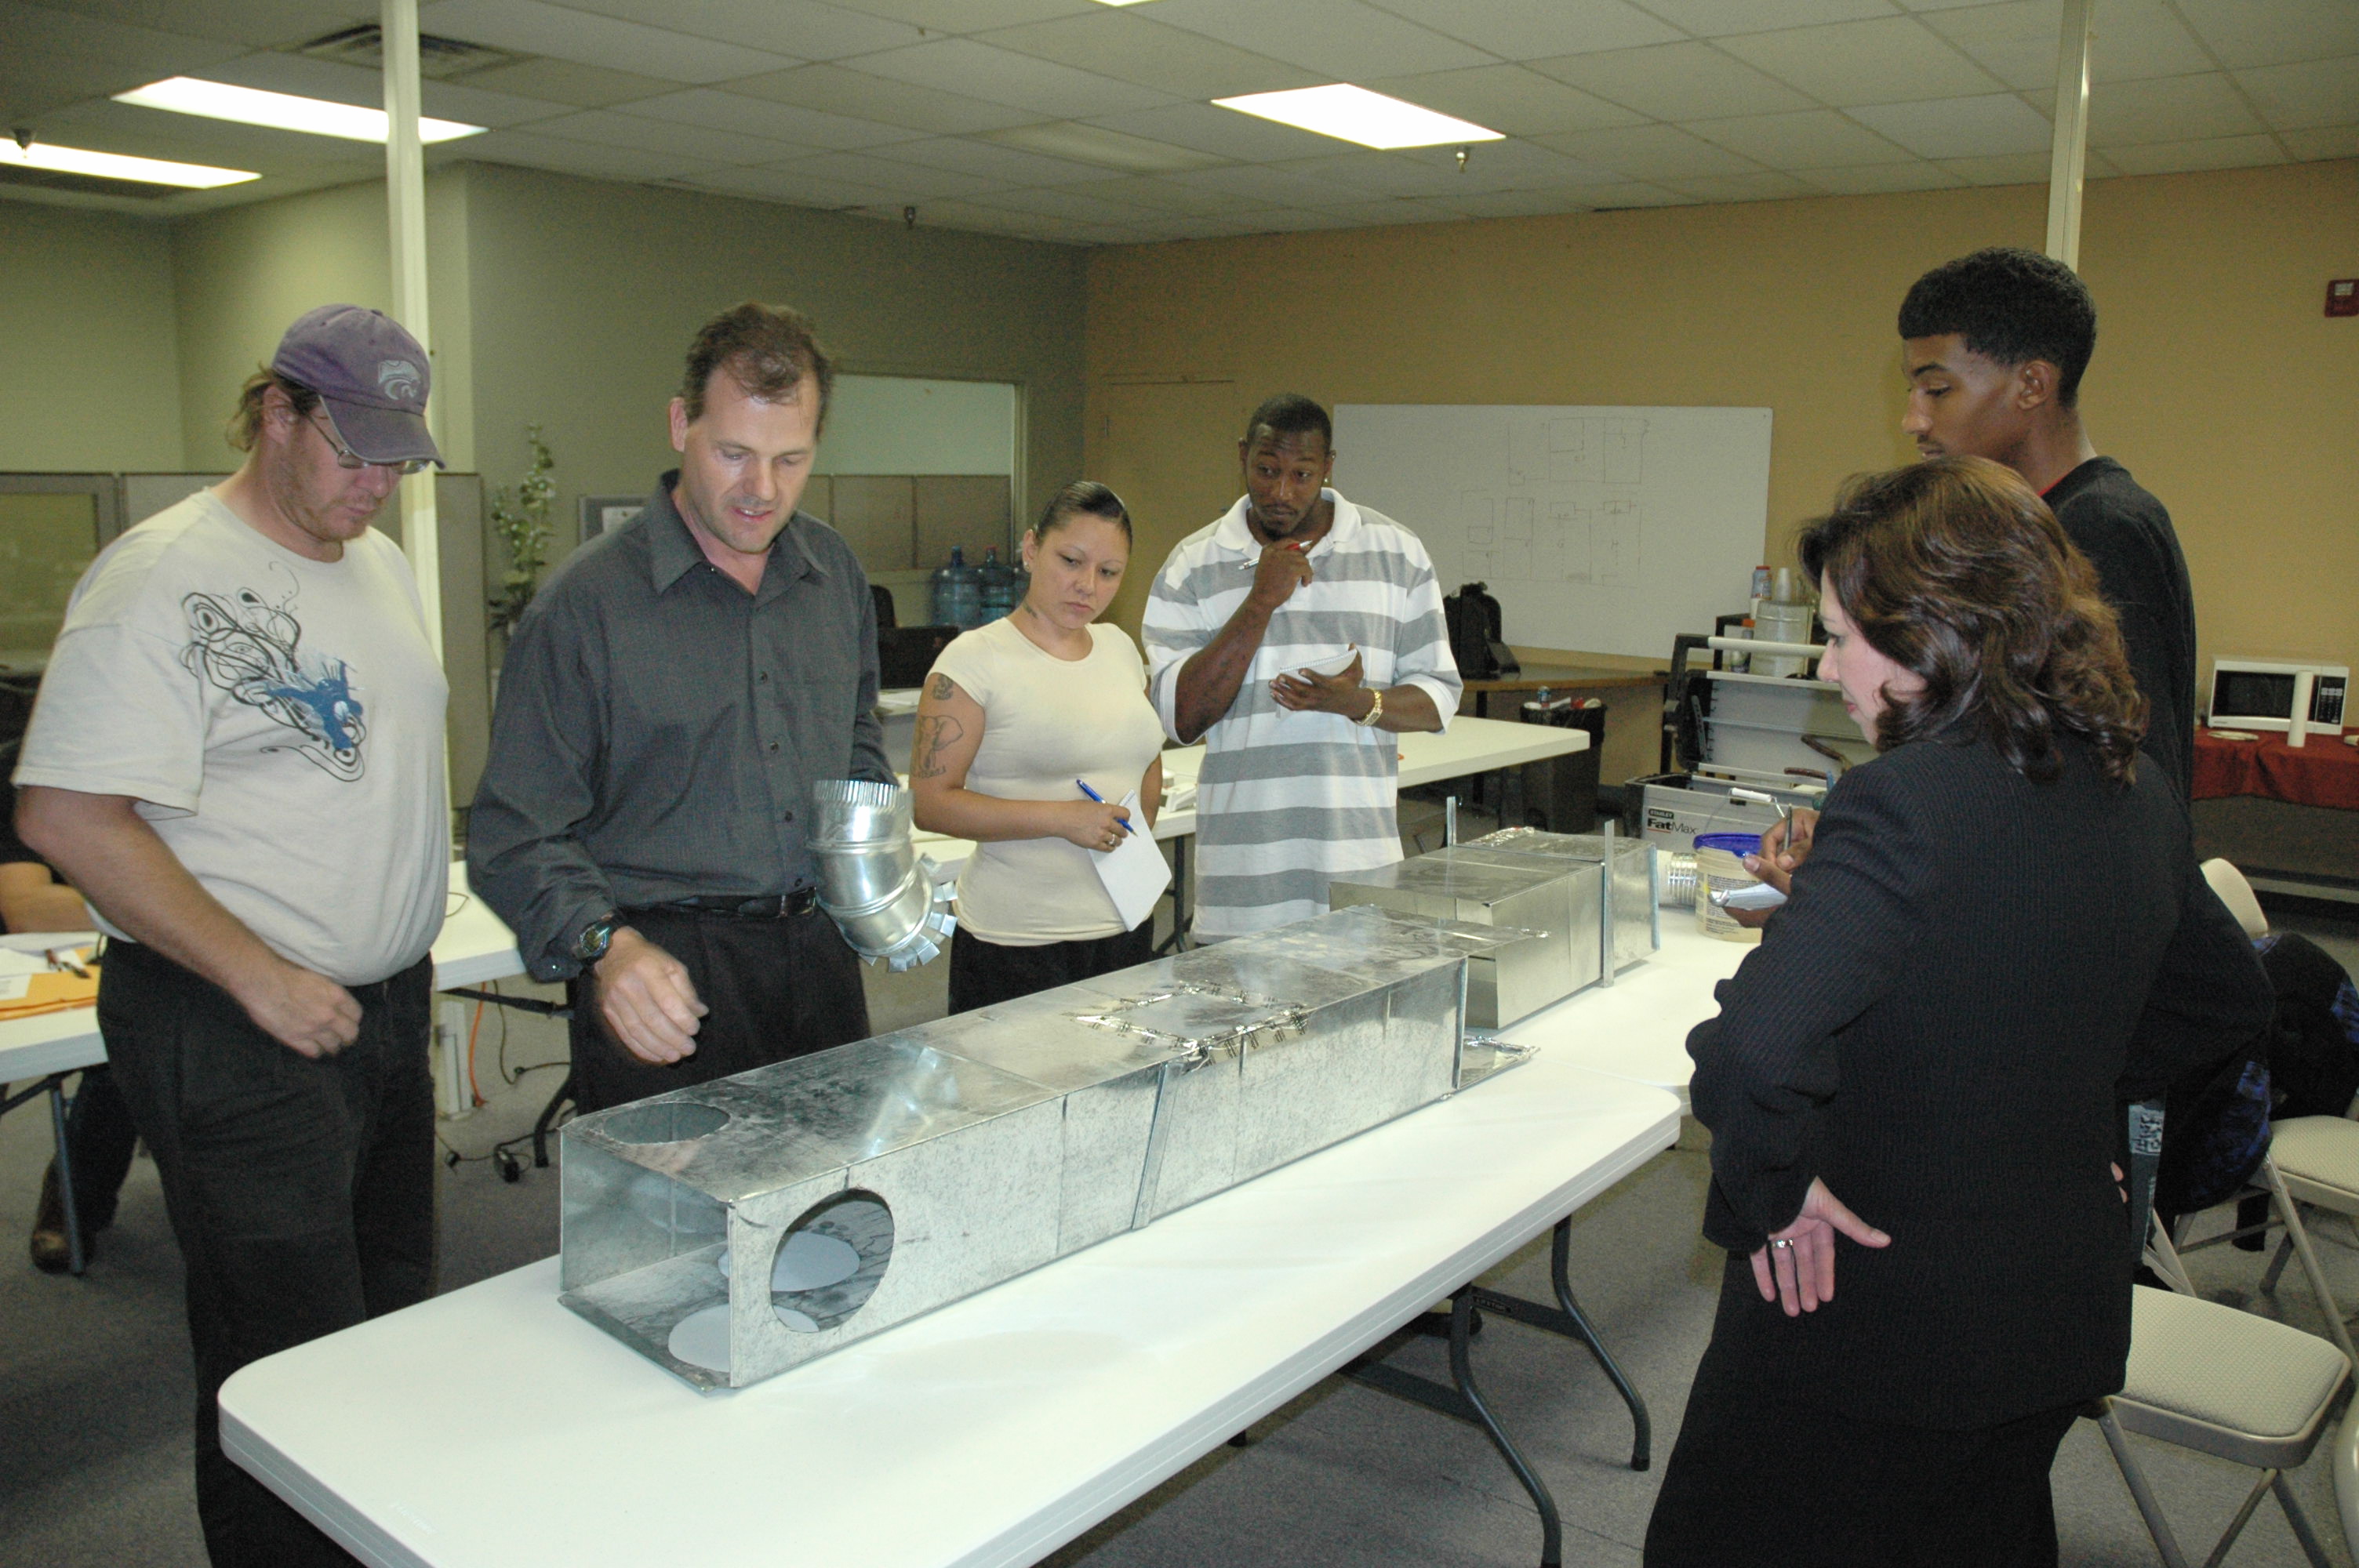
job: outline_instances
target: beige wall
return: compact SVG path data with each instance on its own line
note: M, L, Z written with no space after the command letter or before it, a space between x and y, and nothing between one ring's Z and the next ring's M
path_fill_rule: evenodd
M1134 627L1151 570L1174 541L1210 520L1238 493L1234 442L1260 396L1288 388L1332 402L1768 406L1776 415L1765 559L1785 558L1787 541L1848 473L1908 461L1895 312L1909 283L1926 268L1984 243L2042 243L2045 188L2018 187L1345 231L1100 250L1090 258L1088 471L1123 490L1141 523L1137 561L1115 612ZM2172 509L2194 579L2203 654L2278 652L2359 664L2359 320L2322 319L2325 280L2359 273L2359 161L2105 181L2088 187L2081 263L2101 308L2101 343L2081 401L2098 447L2124 462Z
M664 411L695 329L717 310L752 297L804 308L846 371L1013 381L1024 386L1027 438L1023 492L1032 506L1078 473L1083 255L1074 248L898 225L766 203L479 165L471 168L467 212L476 450L488 482L513 483L526 465L525 426L543 423L556 460L563 546L571 537L575 499L582 493L643 493L673 461Z
M162 222L17 200L0 201L0 470L42 471L169 471L180 467L181 439L171 253Z

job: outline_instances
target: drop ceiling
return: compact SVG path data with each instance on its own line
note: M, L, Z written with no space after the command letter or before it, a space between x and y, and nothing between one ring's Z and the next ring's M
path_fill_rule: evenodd
M419 12L425 33L481 47L485 64L424 83L424 113L490 127L484 135L428 149L429 166L474 159L696 189L937 226L1082 244L2045 180L2061 0L1149 0L1123 8L1069 0L431 0ZM256 170L262 178L220 190L147 198L0 185L0 196L155 212L199 211L379 176L377 146L195 119L111 103L109 95L175 73L353 103L382 104L375 72L301 49L377 14L342 0L0 0L0 124L64 145ZM2096 0L2088 168L2091 178L2359 157L2359 0ZM1211 97L1350 81L1504 132L1458 165L1454 147L1378 153L1211 106Z

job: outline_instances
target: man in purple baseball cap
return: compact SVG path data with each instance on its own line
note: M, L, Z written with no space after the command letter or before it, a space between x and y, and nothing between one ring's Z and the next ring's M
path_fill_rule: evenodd
M293 322L280 341L269 368L277 375L317 393L344 449L370 465L402 464L410 471L424 462L444 465L424 417L431 377L426 351L408 332L384 313L358 306L340 304L320 307Z
M424 423L427 361L416 341L381 313L333 305L303 316L242 390L227 435L245 458L235 474L125 531L83 574L55 643L16 771L19 835L82 893L109 935L97 1006L114 1085L154 1154L183 1262L198 1395L194 1449L198 1513L212 1560L223 1567L350 1563L335 1543L228 1458L219 1444L217 1390L246 1363L428 1297L433 1283L434 1110L429 1058L432 942L442 922L449 867L443 678L401 548L372 524L405 474L441 460Z

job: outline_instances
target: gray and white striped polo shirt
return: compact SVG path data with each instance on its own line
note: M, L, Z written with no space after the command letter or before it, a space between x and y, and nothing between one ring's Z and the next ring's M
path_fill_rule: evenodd
M1462 687L1449 648L1438 582L1428 552L1410 530L1327 489L1334 524L1308 554L1314 578L1277 611L1231 708L1205 735L1207 752L1200 778L1195 932L1209 938L1247 935L1324 913L1332 877L1391 863L1400 857L1397 816L1397 737L1332 714L1288 711L1276 704L1269 684L1276 676L1358 646L1364 656L1363 682L1373 688L1414 684L1430 692L1446 727ZM1153 698L1168 731L1174 730L1178 672L1234 614L1252 585L1262 546L1250 532L1242 498L1223 518L1177 545L1154 584L1141 625Z

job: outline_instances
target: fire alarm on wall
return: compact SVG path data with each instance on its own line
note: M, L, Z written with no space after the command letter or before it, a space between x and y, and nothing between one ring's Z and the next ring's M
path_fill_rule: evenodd
M2331 280L2327 288L2325 314L2329 318L2359 316L2359 277Z

